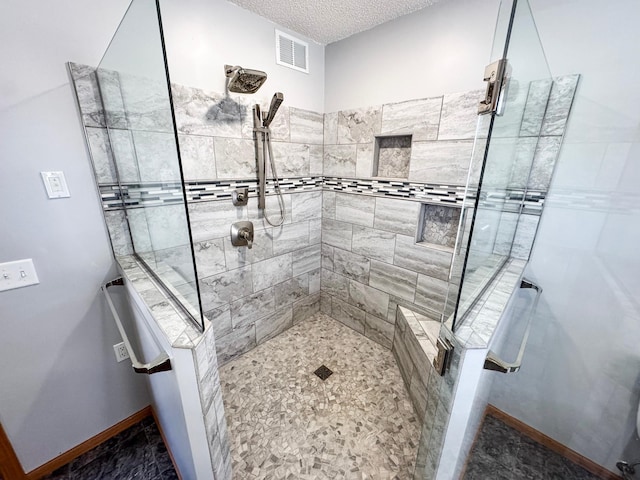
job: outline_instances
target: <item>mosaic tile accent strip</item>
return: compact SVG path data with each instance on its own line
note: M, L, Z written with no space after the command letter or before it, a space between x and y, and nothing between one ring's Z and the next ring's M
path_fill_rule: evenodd
M234 478L239 480L260 478L295 479L346 478L353 479L411 479L420 433L418 420L391 351L362 336L325 315L319 313L220 368L220 376L226 415L230 433ZM319 364L324 364L336 372L326 380L321 380L312 373Z
M115 184L100 185L100 192L104 210L122 209L123 198L127 207L143 207L179 203L183 201L181 184L177 183L146 183L142 184L123 184L121 189ZM231 180L186 182L185 187L188 203L225 199L231 199L233 191L242 188L248 188L250 194L257 194L258 186L257 180L249 179L245 180ZM296 193L319 189L322 185L322 177L302 177L300 178L285 178L280 180L280 187L283 193ZM275 182L267 179L267 195L275 194Z
M465 186L437 185L433 184L375 179L357 179L337 177L324 177L324 189L340 192L349 193L358 193L381 196L419 200L427 202L460 205L464 202Z

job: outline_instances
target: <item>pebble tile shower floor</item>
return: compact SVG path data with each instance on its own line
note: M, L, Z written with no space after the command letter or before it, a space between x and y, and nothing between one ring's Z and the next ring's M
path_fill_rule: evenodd
M317 314L224 366L220 370L223 398L230 432L234 479L393 479L406 480L411 478L420 434L418 421L391 352L323 314ZM334 373L323 381L313 372L324 364Z

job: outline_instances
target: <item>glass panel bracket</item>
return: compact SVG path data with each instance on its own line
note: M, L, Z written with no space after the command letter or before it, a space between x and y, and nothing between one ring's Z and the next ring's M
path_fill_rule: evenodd
M485 67L483 80L487 83L485 97L479 104L478 111L479 115L494 113L501 116L503 108L501 108L504 103L501 99L505 96L506 90L508 83L508 63L506 59L501 59Z

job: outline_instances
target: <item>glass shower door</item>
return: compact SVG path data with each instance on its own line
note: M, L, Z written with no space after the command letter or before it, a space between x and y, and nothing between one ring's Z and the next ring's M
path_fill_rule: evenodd
M171 99L159 10L156 0L133 0L101 61L97 71L109 136L115 162L118 185L125 210L135 254L202 329L203 321L185 192Z
M473 158L467 185L467 193L461 221L461 227L455 254L445 314L451 328L455 330L467 312L510 256L519 219L527 193L527 186L540 136L553 81L527 0L502 3L490 62L506 59L506 83L496 111L479 116Z
M506 58L506 85L495 111L478 116L473 155L455 250L444 315L444 329L455 331L464 321L466 313L510 257L519 218L523 207L536 150L542 129L552 84L552 80L532 14L527 0L504 0L501 5L489 64ZM451 363L442 378L429 383L436 391L427 391L427 412L431 412L423 425L416 463L414 479L459 478L466 455L461 438L449 439L447 433L450 421L458 427L467 420L452 417L460 373L459 365L465 353L460 345L455 345Z

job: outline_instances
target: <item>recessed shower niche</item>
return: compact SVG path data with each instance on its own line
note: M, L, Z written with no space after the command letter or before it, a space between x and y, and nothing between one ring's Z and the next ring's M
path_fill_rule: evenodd
M375 136L375 144L373 168L373 177L400 178L408 178L409 172L411 153L412 135L395 135L391 136Z
M420 219L418 235L418 243L429 245L452 250L455 246L456 238L461 212L460 208L449 206L429 204L422 204L420 214Z

